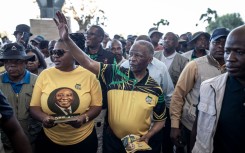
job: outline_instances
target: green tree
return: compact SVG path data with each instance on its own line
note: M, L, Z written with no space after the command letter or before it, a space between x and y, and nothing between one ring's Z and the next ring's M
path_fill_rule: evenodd
M156 23L153 23L153 25L157 27L157 30L161 24L164 26L166 25L167 27L169 25L169 21L164 19L159 19L161 20Z
M215 21L211 21L207 27L206 26L206 30L207 32L211 32L215 29L219 27L223 27L227 28L231 30L239 26L244 24L244 22L241 17L239 13L231 13L233 14L228 14L218 17L217 17Z
M222 16L218 16L217 11L213 10L209 8L208 8L206 13L201 14L199 21L199 22L203 21L204 22L202 23L207 22L207 24L206 31L210 33L215 29L219 27L223 27L227 28L231 30L238 26L243 25L241 24L245 24L244 23L239 13L237 13L227 14ZM200 25L197 22L196 26Z
M213 21L211 20L215 20L218 16L217 11L213 10L209 8L208 8L206 13L201 14L199 21L207 22L209 24ZM198 23L197 22L196 26L200 25Z

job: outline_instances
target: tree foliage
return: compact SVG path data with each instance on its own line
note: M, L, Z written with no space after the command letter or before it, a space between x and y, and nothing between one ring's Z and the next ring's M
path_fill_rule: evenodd
M241 17L239 13L234 13L230 14L227 14L220 17L216 17L218 18L214 21L210 22L208 26L207 25L206 30L207 32L211 32L215 29L219 27L223 27L227 28L231 30L239 26L244 24L244 22Z
M79 31L81 32L85 32L90 25L99 25L106 26L107 16L106 18L105 13L103 10L99 9L97 4L96 1L97 0L81 0L77 1L73 0L73 4L71 0L66 0L65 4L63 8L63 12L69 14L67 13L71 13L73 17L77 22L79 26ZM76 1L76 5L75 3Z
M169 21L164 19L159 19L161 20L156 23L153 23L153 25L157 27L157 30L161 24L164 26L168 26L169 25Z
M218 16L217 11L213 10L209 8L208 8L206 13L201 14L199 21L207 22L208 24L207 28L206 26L206 31L210 33L215 29L219 27L223 27L227 28L231 30L243 24L245 24L244 23L239 13L237 13L227 14L222 16ZM198 26L198 24L195 25Z
M208 8L206 13L201 14L199 21L207 22L209 24L213 21L211 20L215 20L218 16L217 11L213 10L209 8ZM198 26L198 23L195 25Z

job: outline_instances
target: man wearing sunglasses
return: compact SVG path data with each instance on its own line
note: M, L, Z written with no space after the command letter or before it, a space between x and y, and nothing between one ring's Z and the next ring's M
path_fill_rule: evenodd
M75 59L85 68L96 74L100 81L105 84L108 90L107 94L108 98L108 119L109 125L105 132L103 146L104 152L111 152L124 153L125 149L121 141L124 136L131 134L140 135L141 137L138 141L144 141L150 145L153 150L151 137L159 131L164 126L166 117L166 111L162 89L155 80L150 77L147 68L148 65L153 59L154 48L152 44L143 40L137 41L131 48L129 52L130 58L129 56L130 69L119 67L114 64L105 64L91 59L80 49L74 43L69 36L68 31L67 21L65 17L61 12L56 12L58 20L54 19L59 31L60 38L61 38ZM153 114L153 120L151 120L151 114ZM153 126L150 128L152 122Z

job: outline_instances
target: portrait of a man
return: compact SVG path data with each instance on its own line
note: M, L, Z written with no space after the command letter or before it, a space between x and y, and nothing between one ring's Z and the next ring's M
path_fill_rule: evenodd
M48 106L50 110L54 112L57 116L70 115L71 115L77 110L79 103L79 98L76 92L73 90L69 88L63 87L64 88L59 88L55 90L51 93L49 98L48 101Z

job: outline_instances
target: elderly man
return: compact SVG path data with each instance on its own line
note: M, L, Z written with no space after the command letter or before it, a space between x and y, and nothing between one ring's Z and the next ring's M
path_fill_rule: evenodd
M218 28L211 34L209 49L210 47L210 54L196 59L188 63L185 67L180 76L175 88L171 101L170 105L171 127L171 132L170 137L171 135L172 140L176 146L183 146L182 142L186 142L187 146L187 152L190 153L190 134L196 115L196 108L198 101L200 86L203 81L208 79L219 75L225 72L224 65L224 60L223 56L224 52L224 44L227 36L230 31L225 28Z
M35 139L38 133L41 129L41 123L38 122L32 119L29 113L29 102L30 104L33 89L37 76L33 74L26 70L26 65L28 60L35 60L35 56L27 56L23 47L16 43L10 43L3 46L3 50L0 59L4 64L6 71L0 75L0 88L13 108L15 114L18 120L24 131L27 135L31 143L33 144L35 143ZM6 152L12 150L10 144L7 139L3 139L3 144L4 142Z
M166 105L166 109L167 117L165 127L158 133L152 138L156 140L155 142L155 146L158 148L159 152L164 149L168 147L168 145L167 143L163 144L166 146L162 147L161 146L162 141L168 137L170 142L171 142L170 137L170 123L168 126L168 121L170 122L169 116L169 109L171 98L174 88L174 86L167 68L165 64L154 57L150 64L148 66L149 74L162 88ZM150 38L146 35L140 35L134 40L136 41L141 40L145 40L151 42ZM124 68L129 68L129 60L126 60L121 66L126 67ZM167 128L169 131L166 136L164 135L163 137L163 132L164 134Z
M101 82L105 83L108 90L107 94L108 98L108 118L109 126L104 137L104 152L111 152L124 153L125 149L120 139L126 136L126 135L133 134L141 136L140 141L144 141L152 147L151 137L161 129L164 125L166 117L166 111L161 88L149 75L147 68L153 57L154 48L151 43L141 40L133 44L129 53L130 69L120 68L114 64L105 64L97 62L88 57L83 51L79 49L69 37L67 23L65 16L61 12L57 12L58 22L55 18L54 20L58 28L60 37L63 39L67 47L68 47L72 54L81 65L92 72L97 75ZM151 115L153 112L153 120L151 120ZM151 128L151 123L153 124Z
M166 102L166 107L169 108L172 94L174 89L174 86L169 73L165 64L154 57L153 57L152 61L148 64L147 69L149 70L149 74L162 88L164 96L165 104ZM151 42L150 38L146 35L140 35L134 40L136 41L141 40L145 40L149 42ZM123 67L128 68L130 67L129 60L127 60L120 65Z
M192 130L197 129L197 133L196 142L194 147L192 151L194 153L202 153L206 152L213 153L245 153L245 146L244 148L245 139L245 89L245 26L243 25L232 30L228 36L225 45L225 52L224 56L227 72L227 73L221 75L211 79L205 81L201 84L200 95L200 100L198 106L198 112L197 126L194 126Z

